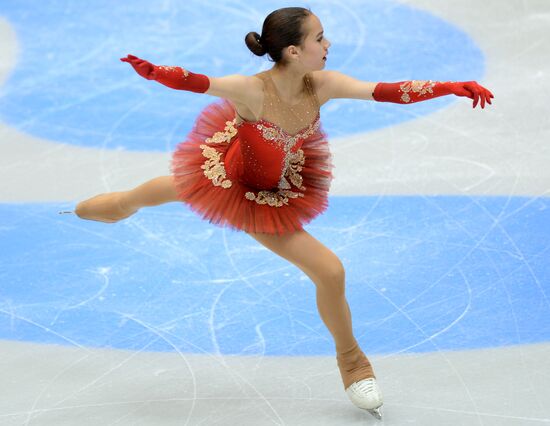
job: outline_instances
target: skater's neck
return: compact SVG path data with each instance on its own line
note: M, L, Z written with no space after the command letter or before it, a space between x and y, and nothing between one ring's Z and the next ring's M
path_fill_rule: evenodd
M306 73L305 70L275 65L269 71L270 75L279 93L285 102L291 103L299 99L302 95L304 87L303 80Z

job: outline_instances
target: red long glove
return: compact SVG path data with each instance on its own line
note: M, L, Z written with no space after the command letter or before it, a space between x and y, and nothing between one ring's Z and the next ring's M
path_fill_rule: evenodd
M158 66L132 55L127 55L127 58L120 58L121 61L130 63L137 73L141 76L149 80L154 80L171 88L190 91L198 93L203 93L207 91L210 85L209 79L206 75L193 73L178 66Z
M375 87L373 94L373 99L380 102L409 103L422 101L445 95L454 94L458 96L463 96L474 99L473 106L474 109L481 99L481 107L485 108L485 102L491 104L491 98L495 98L491 92L474 81L462 82L436 82L430 81L413 80L411 81L403 81L395 83L378 83Z

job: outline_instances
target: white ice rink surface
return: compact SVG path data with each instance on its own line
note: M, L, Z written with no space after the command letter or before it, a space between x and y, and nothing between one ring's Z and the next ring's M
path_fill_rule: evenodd
M334 357L249 357L137 352L4 341L0 343L0 425L354 425L365 424L443 426L473 425L524 426L550 424L550 345L546 343L479 350L371 356L385 400L382 423L352 406L343 391ZM412 0L403 2L428 11L464 29L482 49L486 57L486 74L480 83L496 94L492 107L473 110L461 101L430 115L389 128L337 141L332 148L337 172L331 194L428 194L549 196L550 190L550 105L550 2L545 0L461 1ZM0 202L75 201L103 191L125 189L168 171L169 153L110 152L72 146L28 136L0 123ZM0 85L13 67L19 46L8 21L0 19ZM358 156L364 159L365 168L352 167Z
M151 353L58 347L15 342L3 342L0 346L5 387L2 396L0 421L6 425L185 425L361 425L370 424L399 425L453 425L528 426L550 423L548 408L548 373L550 369L549 344L482 350L372 357L385 398L383 421L378 421L362 410L354 409L341 388L338 370L332 357L252 357Z

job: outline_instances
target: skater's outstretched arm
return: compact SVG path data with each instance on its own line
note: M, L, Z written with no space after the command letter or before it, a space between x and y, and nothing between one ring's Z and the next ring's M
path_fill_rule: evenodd
M452 94L467 97L474 100L473 108L480 102L482 109L487 101L491 105L491 98L495 98L491 92L474 81L462 82L447 82L416 80L389 83L379 82L379 83L363 81L354 78L337 71L320 71L320 79L328 98L347 98L360 99L407 104L426 100L441 96Z
M205 93L210 95L224 98L239 103L247 104L250 90L253 85L253 77L238 75L231 75L223 77L214 78L201 74L197 74L178 66L173 66L155 65L148 61L139 58L133 55L126 55L128 56L119 60L129 63L139 75L149 80L154 80L170 88L189 91L197 93Z

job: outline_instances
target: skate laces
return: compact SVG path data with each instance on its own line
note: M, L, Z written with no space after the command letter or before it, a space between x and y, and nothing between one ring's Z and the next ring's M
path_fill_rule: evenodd
M349 397L355 405L357 405L361 408L369 409L380 407L383 403L382 396L374 378L369 378L353 383L346 391Z
M365 379L355 383L356 386L355 386L357 390L362 391L360 392L366 394L373 393L377 393L375 378L370 378L369 379Z

